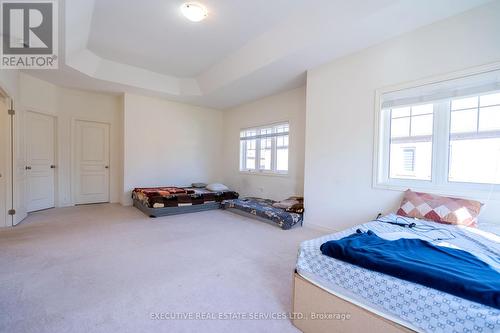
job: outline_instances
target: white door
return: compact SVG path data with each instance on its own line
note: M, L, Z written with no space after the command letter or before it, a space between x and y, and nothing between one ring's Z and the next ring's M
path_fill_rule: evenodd
M73 178L75 204L85 204L109 202L109 124L96 122L77 120L75 124L74 157L75 155L75 174Z
M26 140L25 136L26 130L26 111L17 109L13 118L14 132L13 142L14 154L14 170L13 174L14 178L14 196L13 200L15 212L13 219L13 225L16 225L27 217L26 192L27 176L28 172L25 168L26 164L26 146L25 144Z
M32 112L26 112L26 168L26 203L27 211L30 212L54 207L55 199L55 129L54 118L50 116Z
M7 108L5 103L5 99L0 96L0 227L7 226L7 197L7 178L8 176L7 171L8 169L7 164L9 160L7 152L8 138L8 133L10 132L8 129L8 119Z

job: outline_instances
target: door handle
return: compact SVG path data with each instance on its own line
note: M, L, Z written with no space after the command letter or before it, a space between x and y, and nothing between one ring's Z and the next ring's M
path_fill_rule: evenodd
M107 165L104 167L107 169L109 169L109 166Z
M54 165L50 165L51 170L52 169L55 169L57 167Z
M26 165L25 170L31 170L32 169L31 166L27 166Z

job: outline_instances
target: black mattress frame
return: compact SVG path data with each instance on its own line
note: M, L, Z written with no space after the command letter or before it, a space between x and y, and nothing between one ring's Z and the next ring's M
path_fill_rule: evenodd
M218 209L222 208L220 202L210 202L201 204L191 205L172 207L152 208L145 205L140 201L136 199L133 199L133 205L140 210L145 214L152 218L181 214L197 212Z

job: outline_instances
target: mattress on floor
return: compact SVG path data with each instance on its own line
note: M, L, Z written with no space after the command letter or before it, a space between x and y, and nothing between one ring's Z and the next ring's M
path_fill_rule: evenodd
M205 211L209 210L220 209L220 202L207 202L202 204L198 204L182 205L173 207L169 207L151 208L145 205L140 201L134 198L133 205L140 210L145 214L150 217L158 217L190 213Z
M358 229L364 231L371 230L381 237L389 239L406 238L420 238L441 245L453 246L468 251L489 264L500 272L500 236L473 228L450 226L432 222L405 218L408 221L437 227L442 229L419 234L414 230L380 222L371 222L350 228L344 231L303 242L300 246L296 269L299 274L311 282L335 295L416 331L423 332L500 332L500 310L474 302L424 286L363 268L323 255L320 250L320 245L327 241L342 238L353 233ZM383 220L402 222L401 217L393 214L383 217ZM446 241L432 241L437 238L454 238Z
M284 230L288 230L298 223L302 223L303 219L303 214L288 212L284 209L278 208L272 206L276 201L268 199L249 197L250 198L227 200L222 201L222 209L236 209L270 221L276 224Z
M238 198L239 194L233 191L222 191L216 192L201 188L190 188L168 187L156 187L154 188L137 188L132 191L132 199L140 202L145 206L149 208L157 208L178 207L211 203L219 203L227 199L234 199Z

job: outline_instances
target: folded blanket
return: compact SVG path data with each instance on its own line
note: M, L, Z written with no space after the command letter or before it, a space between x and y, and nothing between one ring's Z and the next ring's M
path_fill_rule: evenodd
M329 241L321 245L321 251L324 255L375 271L413 282L489 306L500 309L500 273L487 264L468 252L462 250L445 247L437 246L420 239L409 239L387 240L379 237L371 231L364 233L358 229L357 233L338 240Z
M135 188L133 191L136 195L145 197L146 198L150 198L160 196L166 196L176 194L187 194L194 193L194 190L175 187L158 187L154 188Z

